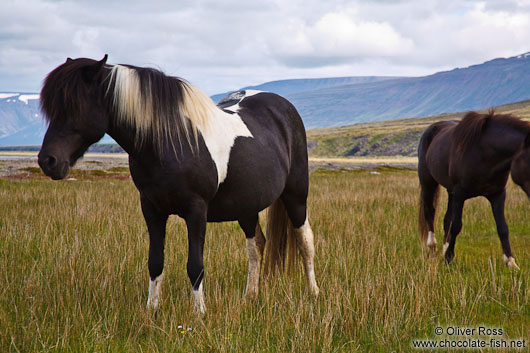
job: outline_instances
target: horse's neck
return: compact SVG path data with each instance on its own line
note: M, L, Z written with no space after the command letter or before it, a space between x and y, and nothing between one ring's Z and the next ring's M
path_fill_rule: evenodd
M488 143L497 154L506 158L511 159L520 149L525 138L528 133L528 131L512 126L492 126L486 134L486 138Z
M140 159L149 160L148 156L145 158L146 155L152 154L153 156L152 160L156 159L153 147L148 145L139 146L135 143L136 131L132 127L123 126L123 124L117 125L114 122L117 120L112 117L109 126L108 135L112 137L123 149L126 152L133 158L138 160ZM144 158L139 158L140 156L144 156Z

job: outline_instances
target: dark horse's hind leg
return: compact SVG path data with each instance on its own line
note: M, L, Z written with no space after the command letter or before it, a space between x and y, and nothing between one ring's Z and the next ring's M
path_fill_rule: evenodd
M246 238L246 244L249 261L247 283L245 293L248 298L252 298L257 296L259 288L259 278L261 270L261 261L262 261L265 244L265 238L263 234L259 223L258 214L238 220L239 223L245 234Z
M462 215L465 198L461 197L458 193L453 194L451 211L452 217L452 221L450 222L449 239L447 239L449 243L448 245L444 244L445 254L445 260L448 265L454 257L454 250L456 239L462 228Z
M307 217L307 191L301 191L297 192L296 188L290 189L287 186L281 198L284 203L288 216L294 228L297 246L300 251L303 261L307 284L312 294L316 296L319 294L319 289L316 282L314 268L314 256L315 252L314 245L314 236Z
M453 218L452 216L453 198L453 194L450 192L448 192L448 199L447 210L444 219L444 235L443 250L443 254L444 256L446 252L449 245L450 231Z
M184 217L188 232L188 251L187 272L192 286L192 290L194 298L195 306L198 312L204 313L206 309L205 307L202 282L204 273L203 258L203 253L205 238L207 215L207 208L206 203L201 200L195 200L189 205L187 214Z
M155 309L158 307L161 289L163 267L164 265L164 244L168 215L160 214L147 198L146 198L141 195L141 207L148 229L150 241L149 251L148 266L150 278L149 295L147 303L147 307L151 309Z
M505 189L499 193L492 195L486 196L490 202L497 227L497 231L500 239L504 255L503 254L504 260L507 266L512 268L519 269L512 254L510 245L509 240L509 231L506 222L504 214L504 210L506 194Z

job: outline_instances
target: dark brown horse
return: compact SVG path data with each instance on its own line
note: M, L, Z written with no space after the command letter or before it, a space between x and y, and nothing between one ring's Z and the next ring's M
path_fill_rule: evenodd
M435 253L437 243L434 234L434 220L439 184L448 190L448 206L444 221L444 237L443 250L446 262L450 263L454 256L455 241L462 227L462 213L465 200L479 196L487 197L491 205L504 255L504 261L509 267L518 268L510 248L508 227L505 220L504 209L506 194L506 185L510 172L514 181L530 196L530 124L511 115L495 114L493 110L486 114L470 112L460 121L444 121L433 124L423 133L418 147L419 158L418 171L421 188L419 227L422 243Z

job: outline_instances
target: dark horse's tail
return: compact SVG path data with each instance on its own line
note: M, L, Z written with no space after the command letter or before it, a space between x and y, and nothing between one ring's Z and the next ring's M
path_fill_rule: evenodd
M288 217L286 210L282 201L278 198L267 210L266 244L264 270L265 274L271 274L277 271L280 272L286 267L291 270L296 256L296 241L294 232L294 228Z
M426 193L424 191L423 185L420 196L419 218L419 230L420 240L423 245L427 245L428 232L430 231L428 221L426 215L427 214L432 212L432 217L434 220L435 211L438 202L439 190L438 184L433 191L429 189Z
M439 131L438 125L434 124L425 130L420 140L418 148L418 174L421 188L418 220L420 240L423 245L427 246L428 235L429 231L434 231L434 224L435 210L437 206L439 193L439 185L434 179L428 170L426 157L427 151L434 137Z

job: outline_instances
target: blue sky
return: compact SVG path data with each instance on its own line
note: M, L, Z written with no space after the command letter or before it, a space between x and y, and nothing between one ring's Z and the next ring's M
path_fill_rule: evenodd
M7 0L2 2L0 14L0 92L15 91L38 92L45 75L68 57L85 57L100 58L108 52L110 63L123 63L160 68L168 74L183 77L210 94L218 93L276 79L339 76L390 75L400 76L411 75L417 76L479 63L497 57L508 57L530 51L530 0L481 1L467 0L396 0L347 1L337 0L215 1L211 0L149 1L110 1L92 0L70 1L44 0Z

